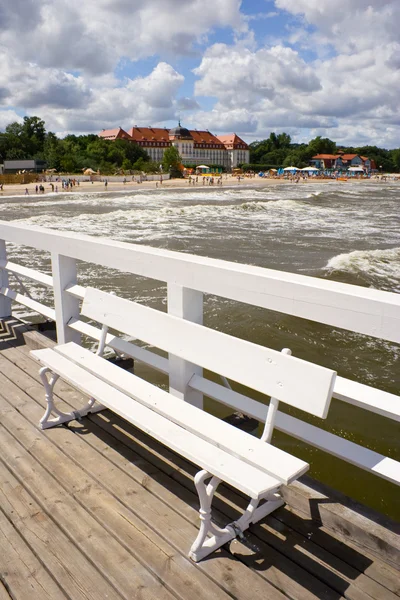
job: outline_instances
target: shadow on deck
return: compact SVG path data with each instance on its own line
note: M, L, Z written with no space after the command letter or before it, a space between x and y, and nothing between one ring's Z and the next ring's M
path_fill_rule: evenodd
M44 396L36 362L31 359L23 338L24 326L8 321L3 327L0 341L0 600L71 599L75 600L162 599L200 600L223 599L253 600L257 598L305 600L348 598L352 600L393 599L400 597L400 573L395 567L397 559L394 524L389 524L385 542L382 524L360 516L349 522L349 509L324 495L319 484L307 478L286 490L288 504L248 531L243 542L235 541L195 566L186 556L198 528L198 502L193 483L195 467L108 411L69 425L43 431L37 428L44 409ZM216 502L218 520L222 525L236 517L246 500L232 490L222 486ZM59 400L65 409L77 408L82 402L80 394L61 381L56 388ZM374 536L381 540L373 545Z

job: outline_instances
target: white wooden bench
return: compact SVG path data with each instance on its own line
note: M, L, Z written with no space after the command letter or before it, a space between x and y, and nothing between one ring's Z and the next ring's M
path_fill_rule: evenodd
M194 479L200 502L200 530L188 555L197 562L238 535L283 504L279 489L295 480L309 469L308 464L270 444L278 402L282 401L325 419L329 408L336 372L293 357L287 349L281 353L207 328L92 288L87 288L81 314L101 324L102 332L97 355L73 342L30 352L43 366L40 371L47 399L47 409L41 421L42 429L55 426L103 409L108 408L140 429L201 468ZM105 360L103 354L108 328L152 344L194 364L211 370L272 397L263 434L261 440L246 433ZM244 514L235 522L221 528L212 522L211 507L214 494L221 480L249 496L251 500ZM81 410L68 413L59 411L53 403L53 388L59 376L92 399Z

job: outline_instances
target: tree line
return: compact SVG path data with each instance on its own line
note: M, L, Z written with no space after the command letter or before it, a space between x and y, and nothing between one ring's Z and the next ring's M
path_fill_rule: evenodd
M137 144L121 139L113 141L103 139L94 134L76 136L71 134L59 139L54 133L46 131L44 121L37 117L24 117L23 123L13 122L6 127L4 132L0 134L0 163L4 160L31 159L40 159L45 161L49 169L54 169L58 172L78 173L89 167L106 175L111 175L117 172L129 172L133 171L160 172L160 163L154 163L144 149ZM179 164L180 158L175 148L168 148L164 154L163 163L163 170L167 172Z
M14 122L8 125L0 136L0 160L31 159L40 159L46 161L48 168L54 169L58 172L77 173L87 168L109 175L119 172L141 171L148 172L159 172L160 164L152 162L145 150L135 143L120 139L113 141L103 139L94 134L76 136L71 134L59 139L54 133L45 131L45 122L38 117L29 117L25 116L22 123ZM352 153L364 156L374 160L378 169L387 172L400 172L400 149L385 150L374 146L352 147L337 146L335 142L327 138L316 137L307 144L292 143L290 135L284 132L277 134L272 132L268 139L250 143L250 164L242 167L257 170L290 166L306 167L313 156L321 153L334 154L341 150L346 153ZM170 147L164 153L162 164L164 172L179 173L180 156L176 148Z
M292 143L291 138L287 133L276 134L273 131L267 139L250 143L250 165L242 165L257 170L294 166L301 168L308 166L311 158L318 154L336 154L339 150L347 154L355 154L367 157L375 161L377 169L387 172L400 172L400 149L387 150L370 145L358 147L338 145L328 138L316 137L307 144Z

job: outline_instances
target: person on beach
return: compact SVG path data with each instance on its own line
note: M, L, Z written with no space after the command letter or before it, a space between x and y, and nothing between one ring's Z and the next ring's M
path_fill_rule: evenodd
M25 195L29 195L29 191L27 187L25 190Z
M106 179L104 184L106 189L107 189L108 183L107 179Z

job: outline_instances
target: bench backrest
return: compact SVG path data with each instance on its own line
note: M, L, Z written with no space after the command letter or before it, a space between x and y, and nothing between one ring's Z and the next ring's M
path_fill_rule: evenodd
M331 370L285 354L208 328L93 288L87 288L82 308L82 315L118 331L162 349L172 354L288 404L322 418L327 416L332 395L336 373Z

